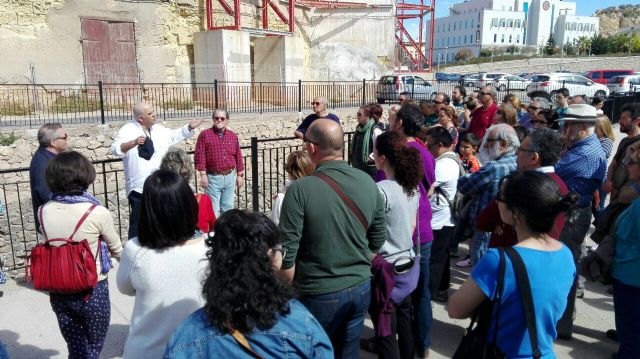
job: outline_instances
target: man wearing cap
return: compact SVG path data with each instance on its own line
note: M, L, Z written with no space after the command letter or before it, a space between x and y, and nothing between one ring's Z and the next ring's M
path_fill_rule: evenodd
M244 163L237 135L227 128L229 117L228 111L221 109L216 109L212 116L213 124L211 128L203 130L198 137L195 148L194 162L196 170L199 174L201 184L205 191L211 198L216 218L226 211L234 208L234 202L236 187L241 188L244 183Z
M162 159L171 146L193 136L195 128L201 125L203 119L193 119L188 124L176 129L171 130L156 122L156 115L152 105L145 102L139 102L133 108L133 119L119 130L110 148L111 154L121 156L124 164L125 180L126 191L131 209L129 223L128 238L137 237L138 223L142 197L142 191L145 180L151 173L159 168Z
M294 136L300 139L304 139L304 135L306 131L312 123L316 120L320 118L325 118L336 121L339 125L340 121L337 115L328 112L328 100L324 97L317 97L312 100L311 105L314 113L307 116L294 132Z
M591 225L591 204L594 192L598 190L606 174L606 158L595 132L596 116L596 109L590 105L582 104L568 106L563 122L562 133L566 148L555 168L556 172L566 184L569 190L579 195L578 207L567 217L560 239L572 252L576 266L581 253L581 246ZM565 311L557 326L558 337L562 339L571 339L573 327L573 316L578 280L577 276L570 293Z
M484 138L486 131L493 123L493 118L498 109L498 107L495 102L496 90L494 86L485 86L480 90L478 100L482 106L471 113L471 122L469 126L468 131L474 134L478 138Z

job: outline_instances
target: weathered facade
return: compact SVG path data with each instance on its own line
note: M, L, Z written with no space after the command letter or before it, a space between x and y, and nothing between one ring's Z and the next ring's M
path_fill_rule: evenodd
M0 68L0 83L78 84L93 83L99 78L106 82L132 83L177 82L193 82L197 67L228 72L254 71L255 63L238 66L228 62L194 65L194 33L205 31L206 1L202 0L0 0L0 45L4 54ZM393 55L394 10L393 1L379 0L360 7L343 9L322 9L295 5L295 31L293 35L301 45L293 47L302 61L302 75L304 79L335 80L372 78L380 74ZM241 4L242 26L260 28L261 1L243 0ZM213 0L214 26L222 26L234 20L223 11L218 1ZM288 64L284 62L260 68L264 72L286 73ZM281 31L283 24L271 13L269 27ZM261 37L253 33L250 37L250 45L254 51L254 42ZM281 2L278 6L285 10L287 3Z

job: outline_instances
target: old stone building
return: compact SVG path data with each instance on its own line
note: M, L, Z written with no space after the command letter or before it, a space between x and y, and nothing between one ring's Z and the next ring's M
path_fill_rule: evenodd
M393 1L381 0L362 2L342 0L343 6L334 8L315 6L317 0L308 0L294 6L295 30L291 35L272 9L268 9L269 31L223 30L206 31L206 14L207 0L0 0L0 46L3 50L0 83L78 84L102 82L135 83L173 82L188 83L196 80L196 73L210 81L211 76L229 80L254 80L262 75L263 80L335 80L373 78L381 73L393 54L394 8ZM242 29L262 29L262 0L241 0L240 5ZM224 0L211 0L214 26L224 26L235 21L223 8ZM197 36L211 37L216 31L222 42L201 41L202 48L198 48ZM285 14L289 2L270 0ZM229 56L211 56L219 52ZM274 50L281 55L273 56Z

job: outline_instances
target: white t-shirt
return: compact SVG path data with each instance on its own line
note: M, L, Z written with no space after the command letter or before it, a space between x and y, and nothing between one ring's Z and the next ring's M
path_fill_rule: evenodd
M448 201L453 201L457 191L457 184L460 172L460 168L457 162L451 158L447 157L443 154L436 159L435 170L435 179L434 186L442 188L447 195ZM430 198L430 202L432 211L432 230L438 230L446 226L453 226L454 222L451 216L449 205L444 196L436 191L433 194ZM445 154L455 155L452 151Z

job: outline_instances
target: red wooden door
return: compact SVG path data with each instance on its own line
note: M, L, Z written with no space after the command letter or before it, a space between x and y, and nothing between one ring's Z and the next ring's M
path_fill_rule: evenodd
M137 83L137 73L135 43L135 37L133 23L91 19L81 19L85 80L87 84L95 84L100 80L106 83Z

